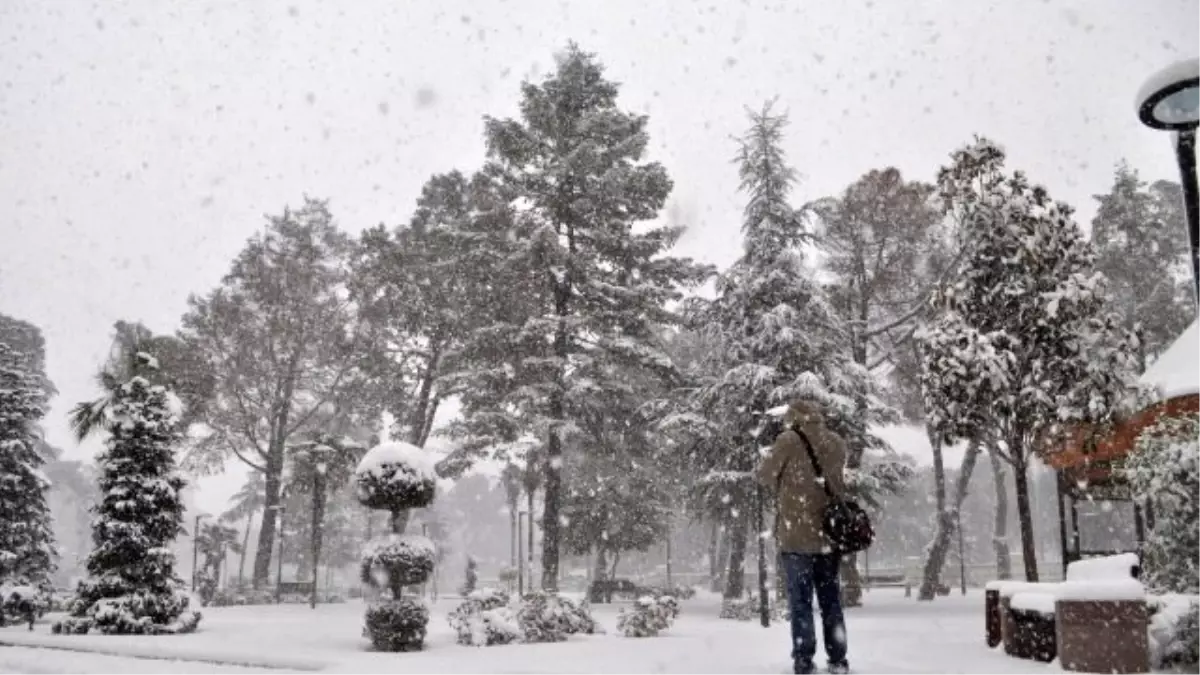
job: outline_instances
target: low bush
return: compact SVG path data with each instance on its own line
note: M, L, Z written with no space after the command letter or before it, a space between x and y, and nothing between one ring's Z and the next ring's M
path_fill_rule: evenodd
M617 627L620 632L627 637L654 637L671 626L680 613L678 602L672 596L661 596L657 599L649 595L637 599L630 608L624 608L619 612Z
M524 636L515 612L509 605L510 599L507 593L498 589L476 590L448 616L448 622L456 633L458 644L470 646L489 646L507 644L523 640Z
M396 652L418 651L422 649L426 633L426 625L429 619L429 610L420 599L406 596L399 599L390 600L373 605L367 609L364 636L370 639L372 645L377 651Z
M1151 667L1157 670L1176 669L1182 671L1195 671L1200 659L1200 597L1175 594L1148 598L1148 607L1151 613L1149 628Z

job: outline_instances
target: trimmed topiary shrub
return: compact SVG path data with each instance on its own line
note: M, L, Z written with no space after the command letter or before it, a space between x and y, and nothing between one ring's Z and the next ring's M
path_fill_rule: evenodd
M391 587L397 584L402 587L420 584L427 580L433 571L436 552L434 545L428 538L418 535L400 535L390 534L371 540L364 549L360 564L360 576L363 583L380 588Z
M412 597L403 597L372 605L367 609L364 636L370 639L372 645L376 650L394 652L418 651L422 649L429 619L429 610L420 599Z
M378 445L365 455L356 469L355 480L358 501L369 508L387 510L392 513L393 533L373 540L364 549L360 566L360 575L364 583L375 589L389 592L382 600L371 605L367 611L364 633L375 649L383 651L413 651L422 649L430 613L421 600L404 594L405 587L424 583L433 572L437 549L427 537L402 534L408 510L426 507L432 503L436 490L436 474L432 457L421 449L405 443L390 442Z
M425 508L433 502L436 492L436 474L432 457L426 452L408 443L392 442L378 445L370 451L359 464L355 473L355 481L358 502L371 509L386 510Z

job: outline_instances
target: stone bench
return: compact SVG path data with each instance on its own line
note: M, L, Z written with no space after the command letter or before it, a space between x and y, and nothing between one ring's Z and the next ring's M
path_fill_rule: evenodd
M1071 582L1064 583L1056 598L1056 628L1060 665L1064 670L1081 672L1126 673L1147 673L1150 668L1147 604L1141 584L1133 578L1121 581Z
M1004 614L1002 631L1005 653L1011 656L1048 663L1054 660L1058 654L1056 619L1056 609L1055 584L1044 584L1047 588L1021 591L1013 594L1007 601L1007 610Z
M985 620L986 642L989 647L995 647L1003 643L1003 626L1004 616L1008 610L1008 603L1013 594L1026 590L1036 590L1041 584L1009 580L990 581L985 587Z

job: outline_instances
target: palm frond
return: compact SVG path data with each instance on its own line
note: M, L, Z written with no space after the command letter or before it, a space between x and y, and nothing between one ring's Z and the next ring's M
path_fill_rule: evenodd
M69 414L69 422L74 435L77 441L81 442L93 434L106 429L109 408L112 400L107 396L88 402L81 402L74 407Z

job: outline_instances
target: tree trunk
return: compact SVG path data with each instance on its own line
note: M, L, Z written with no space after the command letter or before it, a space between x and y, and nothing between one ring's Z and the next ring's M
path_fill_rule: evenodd
M724 598L728 600L741 598L744 593L744 569L748 535L748 530L745 520L746 508L741 508L737 517L731 520L729 536L729 561L724 594Z
M398 509L390 512L389 525L392 533L397 534L404 534L408 521L409 511L405 509Z
M591 601L598 603L607 603L611 602L611 590L601 592L602 588L612 589L611 587L600 583L608 580L607 575L607 563L606 550L602 547L598 547L594 563L593 582L593 586L589 588L588 594Z
M765 526L764 521L764 496L762 487L756 487L755 523L755 538L757 546L757 563L759 602L760 622L763 627L770 627L770 613L769 608L770 596L768 592L768 587L766 555L766 543L764 535Z
M265 481L265 492L264 509L255 554L252 584L256 590L268 583L271 572L272 555L275 542L278 512L281 504L281 472L283 460L281 446L278 455L272 450L272 461L268 463Z
M1035 582L1039 580L1038 575L1032 518L1028 479L1028 468L1023 456L1024 448L1011 447L1010 451L1018 463L1014 465L1014 477L1021 541L1022 554L1026 577L1026 581Z
M716 573L712 579L711 591L715 593L723 592L726 575L727 565L727 561L729 554L729 524L723 523L718 517L717 521L718 533L716 567Z
M613 560L611 568L609 571L609 579L614 581L617 577L617 571L619 563L621 558L621 554L619 550L614 552Z
M529 524L527 535L527 555L529 563L529 572L532 584L533 566L532 564L535 540L534 513L535 492L531 490L527 490L528 525Z
M1004 464L1002 459L994 448L989 447L988 451L993 473L993 481L995 493L995 505L994 528L992 541L996 557L997 578L1003 580L1010 579L1012 575L1011 568L1011 556L1008 544L1007 526L1008 506Z
M560 525L559 519L561 488L561 469L562 455L559 431L556 425L549 433L544 469L544 503L542 523L543 550L542 557L542 590L549 592L558 591ZM560 395L554 395L551 414L554 419L561 419L565 409Z
M255 510L251 510L247 517L246 530L243 536L242 549L239 558L238 583L239 589L244 588L244 578L245 564L248 552L248 546L251 530Z
M966 497L969 483L981 446L976 442L972 442L964 455L956 483L953 504L953 508L940 511L936 517L936 530L934 538L928 549L928 554L923 568L922 581L918 594L918 600L931 601L936 597L936 593L951 543L951 536L957 532L958 513Z
M313 486L311 538L312 558L312 588L310 594L310 608L315 609L317 602L317 593L320 557L322 538L322 524L324 512L325 492L324 480L318 472L314 477Z
M713 519L710 530L709 547L709 574L710 584L714 583L718 576L719 564L718 556L720 525L718 520Z
M512 571L516 571L519 561L517 560L518 552L518 508L515 501L510 504L510 554Z

